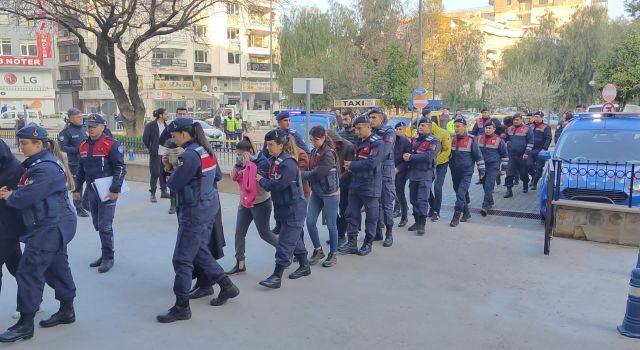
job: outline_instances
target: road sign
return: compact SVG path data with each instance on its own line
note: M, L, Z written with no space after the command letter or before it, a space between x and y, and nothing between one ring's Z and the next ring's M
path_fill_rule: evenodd
M612 84L608 84L606 85L605 85L602 91L602 96L605 102L613 102L615 99L617 94L617 90L615 86Z
M303 94L307 93L314 94L319 94L319 95L323 94L323 78L293 78L293 94ZM307 81L309 81L309 91L307 91Z
M417 109L421 109L425 108L428 104L428 98L426 94L420 94L422 95L417 95L413 97L413 107Z
M604 103L601 109L602 112L616 112L616 108L614 104L610 102Z
M420 95L425 95L427 94L427 90L425 89L415 89L413 92L413 96Z

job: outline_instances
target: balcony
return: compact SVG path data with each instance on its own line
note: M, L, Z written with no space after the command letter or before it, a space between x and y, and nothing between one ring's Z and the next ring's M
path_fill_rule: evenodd
M247 66L247 70L251 72L269 72L270 70L270 64L268 63L248 63ZM279 67L277 64L273 64L273 72L277 72Z
M152 67L159 68L173 68L186 69L187 67L187 60L183 59L169 58L152 58L151 61Z
M251 29L256 29L266 31L268 32L270 28L270 18L268 13L264 14L260 13L256 13L256 14L251 13L249 16L248 27ZM275 16L274 18L274 23L275 21Z
M207 73L211 73L212 71L212 65L208 63L203 63L195 62L194 65L194 72Z

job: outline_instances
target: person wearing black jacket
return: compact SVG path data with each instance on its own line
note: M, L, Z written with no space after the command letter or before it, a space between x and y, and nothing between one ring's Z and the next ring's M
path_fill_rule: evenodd
M87 128L84 123L81 111L75 108L70 108L67 113L69 120L68 125L58 134L58 143L62 151L65 152L67 156L68 166L73 176L75 176L78 172L80 157L80 143L88 138L88 133ZM77 215L80 217L87 217L90 215L83 206L83 201L74 201L74 205L76 208Z
M166 129L160 133L159 140L159 145L163 145L166 148L173 149L178 147L172 142L170 133ZM170 208L168 214L172 215L176 213L176 196L173 191L169 191L170 196ZM184 107L178 107L176 110L176 117L187 117L188 113L187 109Z
M340 166L339 186L340 184L340 195L339 214L337 222L338 232L338 244L340 248L347 243L346 231L347 229L347 221L346 214L348 203L349 187L351 183L351 173L344 168L345 161L352 161L354 158L354 145L348 140L344 138L334 130L326 130L333 142L338 156L338 163ZM326 244L330 244L329 240Z
M149 152L150 187L150 201L155 204L157 200L155 195L158 181L159 180L161 191L161 198L169 198L169 194L167 191L166 179L162 175L162 171L163 167L161 158L164 152L164 145L160 144L160 136L165 129L169 116L168 112L163 107L154 111L153 114L155 120L146 124L144 129L143 138L143 142Z
M411 141L405 136L406 124L402 122L400 122L395 125L396 135L396 140L394 148L394 157L396 169L396 174L395 183L397 200L394 212L394 217L401 217L401 220L398 226L402 227L406 226L408 222L408 218L407 214L408 210L408 205L405 190L407 181L408 169L409 171L408 163L403 160L403 155L406 153L411 153Z
M2 265L6 264L8 271L15 277L22 253L20 246L19 237L24 231L24 226L19 211L10 207L8 207L5 200L0 200L0 291L2 284ZM19 181L23 172L23 168L21 164L15 157L4 141L0 139L0 188L6 187L11 190L16 190Z

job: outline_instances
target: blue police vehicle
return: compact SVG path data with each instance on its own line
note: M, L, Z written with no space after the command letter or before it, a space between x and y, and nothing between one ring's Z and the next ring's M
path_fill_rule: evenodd
M547 190L549 169L558 163L556 181L559 199L579 200L624 205L632 207L640 207L640 113L583 113L574 115L574 119L564 130L554 150L540 152L539 157L548 160L539 190L540 212L544 218L546 212Z
M337 121L336 116L328 112L316 112L312 111L310 114L310 127L312 128L315 126L320 125L329 130L337 130ZM291 129L295 130L305 141L308 140L308 131L306 127L306 112L302 110L290 110L289 113L291 117ZM308 146L312 148L312 145L308 142L306 142Z

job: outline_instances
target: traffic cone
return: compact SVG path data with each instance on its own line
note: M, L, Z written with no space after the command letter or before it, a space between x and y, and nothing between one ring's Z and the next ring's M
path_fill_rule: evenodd
M625 336L635 338L640 338L640 268L636 268L632 271L626 312L622 325L618 326L617 328L620 333Z

